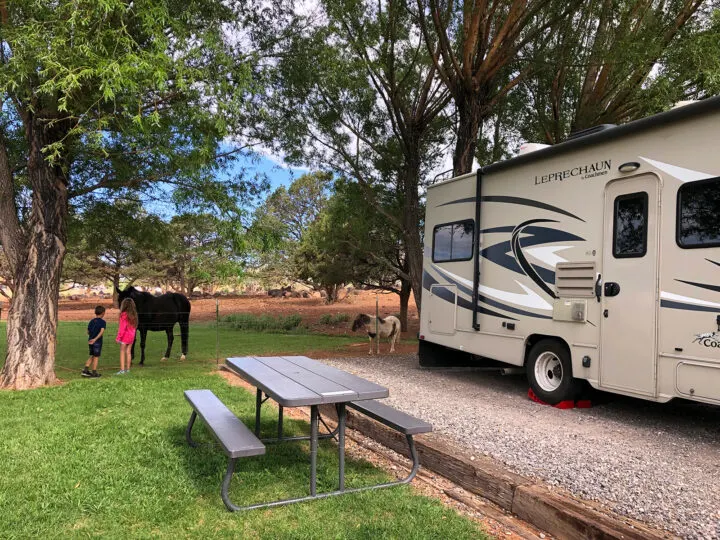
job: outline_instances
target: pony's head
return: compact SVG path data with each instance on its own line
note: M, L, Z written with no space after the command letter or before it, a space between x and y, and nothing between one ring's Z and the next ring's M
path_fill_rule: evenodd
M351 330L354 332L371 322L371 318L365 314L359 314L354 321Z

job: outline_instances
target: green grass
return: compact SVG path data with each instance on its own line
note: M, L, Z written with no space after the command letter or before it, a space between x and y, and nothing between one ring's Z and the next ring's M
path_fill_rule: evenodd
M339 351L354 343L367 343L366 336L334 336L304 333L273 333L240 331L223 324L216 328L215 323L193 323L190 328L188 361L201 361L215 363L217 344L220 363L227 357L253 355L272 355L284 353L307 354L312 351ZM79 373L88 357L87 337L86 332L87 322L59 322L56 361L56 374L62 379L80 378ZM159 362L166 350L166 337L164 332L149 332L146 347L146 369L175 368L181 351L179 329L176 325L171 361L164 363ZM117 329L117 323L110 323L107 328L98 370L107 374L119 369L119 347L114 341ZM0 323L0 364L4 361L6 349L6 322ZM139 341L136 345L135 366L140 360ZM364 349L358 348L359 354L363 354Z
M350 316L345 313L340 313L333 315L328 313L321 316L319 320L320 324L331 325L336 325L346 323L350 320Z
M261 315L257 315L246 313L227 315L221 319L221 325L226 326L238 330L242 330L264 332L289 332L298 330L302 320L301 316L297 314L293 314L286 316L274 316L267 314Z
M121 377L105 376L97 380L71 380L63 386L20 392L1 392L0 455L3 471L0 480L0 538L73 537L103 536L110 538L322 538L485 538L478 526L431 499L415 495L409 487L372 491L273 509L231 514L223 506L218 491L227 460L220 451L210 448L191 449L184 443L184 430L190 410L181 393L189 388L209 388L248 424L254 418L254 396L212 373L213 365L190 363L170 369L151 367ZM308 443L269 445L266 456L241 459L229 493L237 505L308 494ZM335 444L325 441L319 447L318 491L333 490L337 479L337 457ZM351 460L347 465L347 487L355 487L387 480L385 474L367 463ZM78 365L85 351L74 342L79 339L76 325L62 324L59 363ZM236 354L261 353L273 343L260 341L252 345L240 335L236 344L224 344ZM192 342L195 356L202 356L201 344L211 340L213 346L204 356L214 356L214 333L195 331ZM272 434L275 424L275 408L264 407L263 430ZM286 420L286 433L307 432L307 423ZM201 425L196 440L210 441Z

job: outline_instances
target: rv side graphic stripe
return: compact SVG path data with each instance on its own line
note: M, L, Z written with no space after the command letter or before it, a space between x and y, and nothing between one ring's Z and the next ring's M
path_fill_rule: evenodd
M557 207L541 202L525 198L508 196L482 196L480 201L491 202L496 202L521 205L543 209L547 210L567 216L585 222L583 219L569 212ZM449 205L475 202L475 197L469 197L467 198L459 199L438 205L438 207Z
M491 306L499 308L509 312L524 316L542 319L552 319L552 317L545 315L537 314L502 304L483 295L479 294L478 297L479 301L483 302Z
M518 319L499 313L484 307L485 306L478 306L478 313L509 320L517 321ZM431 286L437 284L437 282L428 272L424 271L423 276L423 288L429 291ZM472 303L464 298L457 296L457 305L462 308L472 311ZM443 291L445 292L436 295L440 298L451 303L455 303L454 294L447 290Z
M709 259L706 258L705 260L715 265L720 266L720 262L713 261Z
M516 227L512 234L511 243L513 253L516 259L526 274L531 279L544 291L552 298L556 298L555 294L546 283L542 279L527 260L522 252L520 244L520 234L525 226L535 223L546 222L551 220L536 219L524 222Z
M720 309L711 307L702 306L689 304L685 304L678 302L666 300L661 300L661 307L684 310L692 311L709 312L718 313Z
M692 282L678 279L674 280L683 283L700 288L701 288L717 292L720 292L720 286L700 283Z
M479 301L494 307L513 313L520 315L543 319L552 319L552 317L545 315L537 314L507 305L487 297L488 296L478 293L478 299ZM456 285L461 292L470 296L472 293L471 289L458 280L456 276L444 270L436 265L433 265L434 269L440 273L450 281L451 283Z
M697 181L714 177L715 175L678 166L658 161L641 156L638 157L644 161L669 175L674 177L683 182Z
M720 311L720 303L717 303L695 298L689 297L684 296L664 291L661 291L661 299L673 301L685 304L699 305L704 306L713 307Z

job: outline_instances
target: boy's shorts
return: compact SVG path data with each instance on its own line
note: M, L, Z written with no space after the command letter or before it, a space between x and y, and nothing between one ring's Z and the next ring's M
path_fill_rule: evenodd
M90 356L96 357L100 357L102 348L102 344L96 342L96 343L89 345L89 352Z

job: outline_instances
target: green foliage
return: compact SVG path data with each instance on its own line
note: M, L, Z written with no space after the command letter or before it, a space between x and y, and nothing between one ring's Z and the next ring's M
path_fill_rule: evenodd
M113 202L94 201L80 214L74 215L70 222L68 249L69 253L64 270L65 280L80 283L91 284L108 280L118 285L121 276L131 283L141 277L147 282L158 280L166 273L165 262L161 252L170 240L170 232L166 224L156 216L146 212L140 202L135 200L117 200Z
M326 313L321 316L319 320L320 324L328 325L332 326L348 322L350 320L350 316L345 313L339 313L335 315L329 314L331 313Z
M173 217L169 224L170 240L165 249L165 253L169 263L168 277L178 285L180 289L189 294L197 287L209 284L240 278L243 274L244 264L242 258L245 248L244 238L239 232L234 221L222 219L212 214L184 214Z
M705 97L718 93L720 42L717 7L708 2L625 0L611 3L584 3L575 16L567 18L553 31L529 44L526 57L532 68L532 72L509 100L516 112L500 120L512 130L517 129L525 140L559 143L571 132L604 123L623 123L663 111L679 100Z
M289 187L281 186L274 191L256 211L249 236L255 247L255 266L261 269L263 277L269 282L284 282L299 278L294 262L296 251L310 225L315 221L326 206L330 188L331 175L327 173L317 172L302 175L291 183Z
M191 364L171 369L148 367L123 377L104 376L97 380L72 380L65 385L20 393L4 391L0 396L3 422L0 428L0 457L6 470L0 478L0 535L4 538L72 537L235 538L451 538L458 539L485 538L477 525L435 500L418 495L406 487L350 495L243 514L229 513L220 500L219 485L228 459L215 447L189 448L183 438L190 411L182 396L187 388L209 388L245 422L254 417L254 394L227 384L206 365ZM299 442L268 446L266 456L244 459L229 489L232 499L249 503L307 494L308 463L307 446ZM318 491L336 489L337 449L333 442L321 441L318 454ZM365 461L346 460L347 487L356 487L388 480L387 475ZM276 431L277 411L269 404L262 409L261 423L264 433ZM308 433L308 423L285 418L287 436ZM213 440L200 423L196 423L196 438L203 443Z
M237 330L267 332L289 332L298 330L302 321L302 317L297 314L293 314L285 316L273 316L268 314L262 315L256 315L244 313L227 315L221 319L221 324Z

